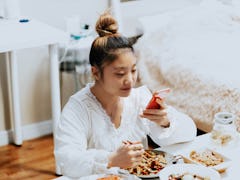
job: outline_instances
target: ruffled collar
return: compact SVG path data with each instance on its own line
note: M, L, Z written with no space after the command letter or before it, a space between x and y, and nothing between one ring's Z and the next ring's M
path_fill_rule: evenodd
M96 97L91 91L91 87L95 84L93 83L88 83L86 86L87 94L96 104L98 108L101 112L102 116L103 114L104 119L113 129L117 131L118 130L122 129L124 124L125 124L125 121L124 120L126 119L125 116L126 112L125 114L126 107L125 98L123 100L123 111L121 117L121 122L119 127L117 129L115 126L112 122L110 117L107 113L105 109L104 109L102 105Z

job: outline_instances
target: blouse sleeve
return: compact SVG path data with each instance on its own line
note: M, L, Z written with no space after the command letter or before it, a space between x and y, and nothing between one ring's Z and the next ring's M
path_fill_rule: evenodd
M80 103L71 98L64 108L61 116L60 121L57 126L55 134L55 149L54 153L57 164L60 168L61 174L74 178L88 175L96 173L104 173L109 170L107 169L108 157L110 152L103 150L92 149L88 149L87 144L88 134L91 127L91 122L89 119L88 112L84 106Z
M167 108L167 115L170 122L170 127L166 128L161 127L155 123L148 120L147 119L149 130L149 135L155 143L156 143L160 146L165 146L177 143L190 141L194 139L196 136L196 126L192 119L188 116L185 114L178 111L169 105ZM147 87L143 86L140 90L142 95L140 100L142 108L145 109L146 106L151 97L151 93Z

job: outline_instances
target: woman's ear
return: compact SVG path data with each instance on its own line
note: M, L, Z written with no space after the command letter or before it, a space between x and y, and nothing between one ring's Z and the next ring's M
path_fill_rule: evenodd
M92 74L95 80L99 80L100 78L100 73L97 67L93 66L91 68Z

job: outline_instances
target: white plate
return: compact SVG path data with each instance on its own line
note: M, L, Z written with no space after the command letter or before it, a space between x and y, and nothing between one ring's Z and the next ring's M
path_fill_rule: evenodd
M194 164L174 164L176 165L171 165L166 167L158 173L160 180L168 180L169 176L172 174L181 174L179 175L186 173L194 174L203 177L209 177L210 179L211 180L219 180L221 179L220 174L216 171L210 168L205 167L205 166Z

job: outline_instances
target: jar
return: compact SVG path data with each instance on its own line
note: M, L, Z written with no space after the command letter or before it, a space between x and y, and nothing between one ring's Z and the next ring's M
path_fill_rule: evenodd
M235 140L237 132L236 129L234 121L235 121L235 115L229 112L220 112L214 115L214 125L211 134L211 139L215 142L220 145L226 145Z

